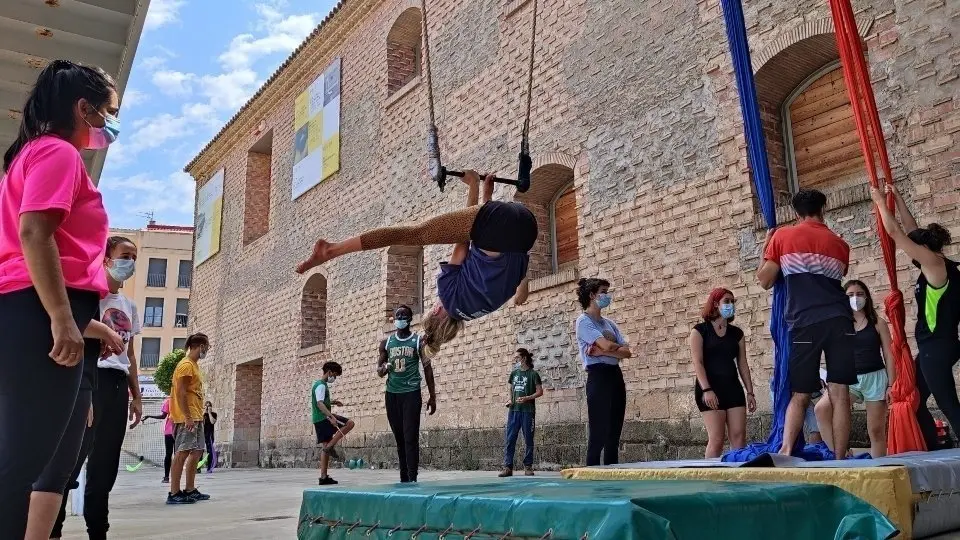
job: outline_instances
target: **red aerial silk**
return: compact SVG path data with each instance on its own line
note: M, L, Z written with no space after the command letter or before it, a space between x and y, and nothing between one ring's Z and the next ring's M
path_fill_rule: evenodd
M883 225L878 211L877 223L885 266L890 284L890 293L885 300L885 306L892 330L892 351L896 365L897 378L892 388L892 403L890 408L887 444L889 454L927 450L915 416L919 403L915 367L906 337L903 295L898 286L896 270L895 245ZM876 169L874 151L879 160L885 182L892 183L892 173L867 66L850 0L828 0L831 8L841 64L871 185L878 188L880 184ZM895 210L895 199L889 195L886 202L890 210Z

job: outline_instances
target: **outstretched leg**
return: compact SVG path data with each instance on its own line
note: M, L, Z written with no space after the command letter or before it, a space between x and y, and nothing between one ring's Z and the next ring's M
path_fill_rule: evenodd
M373 250L395 245L414 246L439 245L465 243L470 241L470 235L473 224L480 207L473 206L437 216L416 225L387 227L375 229L341 242L331 243L321 239L316 242L312 256L297 267L297 272L302 273L323 263L346 254L362 251Z

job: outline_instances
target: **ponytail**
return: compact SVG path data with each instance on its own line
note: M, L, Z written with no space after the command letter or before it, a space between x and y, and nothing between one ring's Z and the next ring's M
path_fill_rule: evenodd
M67 137L74 128L74 106L79 99L84 99L97 108L102 107L110 98L111 92L116 92L116 85L112 78L100 68L83 66L66 60L54 60L41 72L23 107L22 116L17 137L3 156L3 171L7 171L15 158L28 142L46 134L56 134Z

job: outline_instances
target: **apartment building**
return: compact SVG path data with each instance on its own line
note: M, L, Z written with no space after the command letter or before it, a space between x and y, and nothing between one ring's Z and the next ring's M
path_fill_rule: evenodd
M120 235L131 239L138 246L138 259L134 276L125 283L121 291L135 301L141 318L142 332L137 338L137 348L140 370L149 372L155 369L160 359L172 350L183 347L188 334L190 290L193 272L192 249L193 227L161 225L151 221L145 229L112 229L110 235Z

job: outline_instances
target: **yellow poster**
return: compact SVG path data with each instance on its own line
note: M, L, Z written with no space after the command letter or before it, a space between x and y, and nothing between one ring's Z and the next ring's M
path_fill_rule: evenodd
M197 206L195 222L195 246L194 263L196 267L217 253L220 248L221 222L222 218L224 177L224 170L222 169L198 189Z
M295 116L294 159L292 181L292 199L296 199L340 170L340 105L341 61L337 58L324 72L321 76L314 80L295 100Z

